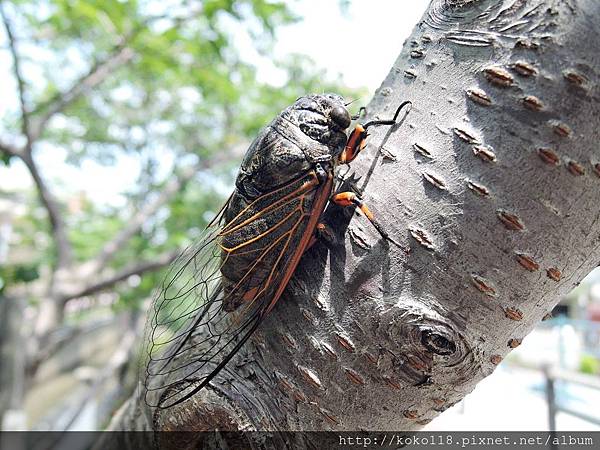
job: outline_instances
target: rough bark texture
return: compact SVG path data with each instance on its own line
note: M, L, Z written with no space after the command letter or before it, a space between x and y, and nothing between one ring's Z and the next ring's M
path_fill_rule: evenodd
M222 373L211 388L182 406L158 412L146 411L138 399L131 399L113 423L112 428L198 429L237 428L320 430L416 430L465 396L483 378L491 373L504 356L600 261L600 153L598 149L600 48L600 4L595 0L480 0L464 1L434 0L368 108L369 118L390 116L402 100L411 99L414 107L399 126L373 131L367 149L353 164L349 174L389 234L412 250L408 254L383 240L362 216L347 217L339 208L329 207L325 219L337 229L337 244L318 243L304 257L290 286L254 339Z

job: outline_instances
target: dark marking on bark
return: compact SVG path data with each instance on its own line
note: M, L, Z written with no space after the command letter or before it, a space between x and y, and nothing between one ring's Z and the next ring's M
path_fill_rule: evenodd
M432 241L429 237L425 231L417 228L409 228L409 231L413 238L420 244L426 248L431 250L435 249Z
M365 381L363 377L354 370L350 368L346 367L344 367L344 371L346 375L346 376L353 384L360 385L364 385Z
M500 67L489 67L484 69L484 74L486 78L490 83L500 87L508 87L512 86L514 82L514 78L509 72L504 69Z
M318 321L314 315L308 310L304 308L301 309L302 315L303 317L313 325L317 325L318 323Z
M428 150L423 146L417 143L414 143L413 146L414 150L423 156L427 157L425 158L433 159L433 157L430 151Z
M493 45L494 39L491 37L473 33L474 34L468 34L463 31L459 32L449 32L444 36L446 40L455 44L471 47L488 47Z
M553 316L551 312L550 312L546 314L545 314L541 320L544 321L550 320L553 319Z
M520 253L516 253L517 260L521 266L522 266L529 271L532 272L539 270L539 265L533 258L533 257L524 253Z
M411 58L416 58L414 59L423 58L425 55L425 51L422 49L414 49L416 50L412 50L410 53Z
M436 406L441 406L445 404L446 402L446 400L442 398L433 398L432 401Z
M297 349L297 345L294 339L287 333L281 333L281 339L284 345L288 347L293 349Z
M264 336L261 332L257 331L256 331L252 334L251 338L254 343L262 347L264 347L266 344Z
M538 148L537 152L539 157L547 164L555 166L559 165L560 161L559 157L552 149L548 148Z
M327 311L328 308L327 307L323 300L317 295L317 296L312 297L313 302L314 302L318 308L324 311Z
M596 164L591 164L593 165L593 169L595 173L599 178L600 176L600 163L594 163Z
M397 161L397 157L387 148L385 147L381 147L380 152L381 150L381 154L384 160L395 161Z
M567 163L567 167L570 173L576 176L581 176L585 175L585 168L579 163L573 160L572 160Z
M524 225L520 219L516 215L503 210L497 210L497 216L503 224L506 229L513 231L521 231L525 229Z
M335 415L329 411L323 408L319 407L319 412L330 424L335 425L339 425L339 421Z
M563 74L564 78L571 84L578 87L582 87L587 81L586 77L580 73L572 69L568 69L563 72Z
M411 70L407 69L405 71L404 69L404 74L405 78L412 79L418 78L417 77L417 73Z
M532 50L538 50L540 46L540 44L530 39L523 38L525 39L518 39L515 43L515 48L521 49Z
M415 387L420 387L429 386L433 384L434 384L433 377L432 379L431 375L425 374L420 381L414 384Z
M334 359L337 359L337 355L332 347L328 344L324 342L320 342L320 346L324 353Z
M427 35L423 35L421 38L421 41L424 43L430 43L432 40L431 36Z
M445 135L449 135L451 134L450 130L447 129L443 127L436 123L435 126L437 130L441 133ZM452 101L449 102L452 103Z
M278 372L276 372L277 379L277 383L281 390L287 393L291 393L295 390L295 386L281 374Z
M496 162L497 159L495 154L490 146L482 145L476 145L472 148L475 156L476 156L484 161L489 162Z
M447 188L444 182L440 177L429 172L423 172L423 174L422 175L424 179L437 188L441 190L447 190Z
M490 297L496 297L496 290L490 282L482 276L472 273L471 276L471 280L474 286L480 291L486 295Z
M433 408L432 407L433 411L440 413L441 413L445 411L453 405L454 404L443 404Z
M402 387L400 383L392 378L388 376L381 377L387 385L396 390L402 390Z
M482 90L478 88L470 88L472 89L467 89L466 93L467 97L476 103L484 106L488 106L492 105L492 101L490 97Z
M469 132L463 129L456 127L452 129L456 136L457 136L464 141L468 143L474 144L479 142L479 140Z
M532 77L537 75L538 73L537 69L531 64L527 62L523 61L518 61L511 66L519 75L526 77Z
M407 354L406 358L408 365L415 369L419 371L429 371L430 369L429 364L428 364L422 360L419 356L412 354Z
M523 312L517 308L511 307L505 307L504 310L505 315L508 319L516 321L521 321L523 318Z
M368 243L354 228L350 227L348 229L348 234L352 242L359 247L365 250L367 250L371 248L371 247Z
M293 397L297 402L301 402L302 403L306 402L306 397L301 391L297 390L296 389L293 393Z
M417 410L406 410L404 411L403 412L403 416L409 419L414 420L418 418L419 416L419 415Z
M548 277L549 278L555 281L560 281L562 275L560 270L556 269L558 268L550 267L552 268L548 268L546 272Z
M355 347L353 343L346 337L341 334L337 333L335 333L336 338L338 343L346 350L349 352L353 352L355 351Z
M535 96L531 95L526 95L522 100L524 107L532 111L538 112L545 108L541 100Z
M513 349L516 348L521 345L522 341L522 339L511 338L508 342L507 346Z
M556 135L563 137L570 137L572 133L572 129L566 124L562 122L553 120L549 122L549 123L553 130Z
M310 369L304 366L298 365L297 368L303 379L307 382L312 386L318 389L322 389L323 387L321 381L316 373Z
M433 420L431 419L425 418L427 419L422 419L417 421L416 423L420 425L425 425L431 422Z
M467 180L466 183L468 188L473 192L479 196L484 197L489 197L489 193L488 189L484 186L476 183L470 180Z
M436 354L441 355L450 355L456 352L457 348L456 344L444 336L443 335L432 332L426 330L422 334L421 342L426 348Z
M377 365L378 359L372 353L365 351L364 354L365 357L369 362L370 363L374 365Z
M495 354L490 357L490 362L495 365L497 365L501 363L503 359L500 355Z

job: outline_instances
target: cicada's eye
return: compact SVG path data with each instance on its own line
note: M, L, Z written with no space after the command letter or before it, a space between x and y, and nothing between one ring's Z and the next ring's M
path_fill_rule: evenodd
M334 107L331 111L330 116L333 121L341 128L345 130L345 129L349 127L351 122L351 117L347 109L340 105Z

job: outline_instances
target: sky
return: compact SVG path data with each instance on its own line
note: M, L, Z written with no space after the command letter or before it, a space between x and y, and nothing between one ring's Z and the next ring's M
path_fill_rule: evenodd
M283 58L288 54L299 53L308 55L334 79L340 73L344 83L351 88L366 87L371 94L378 88L392 66L404 42L425 10L429 0L400 1L396 0L353 0L345 12L340 11L339 1L306 0L290 3L291 8L304 19L295 24L278 28L274 50L274 59ZM127 180L135 179L131 174L139 172L139 166L135 157L121 156L115 166L108 167L86 160L79 169L65 164L66 152L60 148L50 151L38 151L37 156L38 164L44 168L44 177L60 192L82 192L96 204L119 207L123 205L125 199L119 194L129 187ZM269 58L259 56L241 30L237 32L238 49L243 58L257 64L259 80L277 85L281 84L281 73L270 63ZM12 164L10 169L0 167L1 188L9 190L24 189L31 186L31 178L23 165L19 162ZM0 52L0 59L0 82L0 99L14 98L14 86L11 82L9 68L10 59L6 52ZM0 101L0 115L2 106Z

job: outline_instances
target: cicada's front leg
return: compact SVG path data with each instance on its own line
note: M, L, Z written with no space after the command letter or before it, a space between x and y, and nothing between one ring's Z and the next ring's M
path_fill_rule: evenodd
M347 164L354 160L359 153L365 148L366 144L366 139L368 135L367 131L361 124L357 124L354 129L351 133L347 141L346 145L339 158L339 162L343 164Z
M398 116L400 112L406 105L410 105L411 101L404 101L397 109L392 119L386 120L376 120L368 122L365 125L357 124L349 136L345 147L339 157L339 163L346 164L352 162L365 147L368 134L367 129L372 126L377 125L395 125ZM374 215L364 202L356 193L348 191L339 193L332 196L331 201L340 206L346 207L353 206L357 207L373 225L383 238L391 242L408 254L409 250L391 238L376 219Z
M379 125L395 125L397 124L396 120L401 110L407 105L411 105L411 101L404 101L397 109L392 119L378 120L370 121L363 125L361 124L357 124L349 136L344 149L339 157L339 163L346 164L352 162L365 147L368 134L367 129L372 126ZM358 115L353 117L353 119L357 119ZM361 112L366 109L363 106Z
M340 206L345 207L354 206L359 209L370 222L382 237L395 245L408 254L411 251L393 239L384 229L371 211L359 196L353 192L348 191L335 194L331 199L332 202Z

